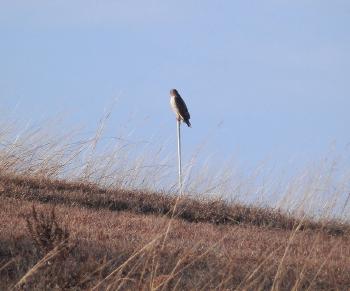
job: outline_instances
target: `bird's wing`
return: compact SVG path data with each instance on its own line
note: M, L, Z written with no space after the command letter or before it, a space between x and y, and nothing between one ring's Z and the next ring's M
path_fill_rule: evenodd
M181 116L186 120L190 119L190 115L188 111L187 107L184 101L180 96L176 96L175 98L175 102Z

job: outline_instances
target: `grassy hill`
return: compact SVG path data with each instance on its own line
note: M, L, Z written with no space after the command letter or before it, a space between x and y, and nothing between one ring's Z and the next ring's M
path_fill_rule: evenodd
M100 188L95 185L12 175L1 175L0 180L0 193L2 201L0 205L1 228L0 237L0 289L5 290L14 287L27 290L67 289L122 290L130 289L157 290L207 290L211 289L226 290L292 290L347 290L350 285L350 225L337 222L314 221L292 217L275 210L229 204L223 201L193 199L185 197L178 199L165 193L152 193Z
M98 156L96 148L102 134L99 130L95 137L82 142L72 141L69 134L49 136L47 131L32 129L15 135L11 124L7 126L3 125L0 131L0 290L196 290L350 290L350 224L320 216L315 220L304 214L288 213L281 210L229 202L222 199L206 197L197 197L187 194L179 197L168 191L156 191L149 187L135 187L137 181L156 182L161 179L163 167L156 174L143 171L142 163L132 155L135 163L131 166L124 162L124 155L130 149L123 144L117 144L111 151L102 151L102 156ZM149 155L153 161L155 155Z

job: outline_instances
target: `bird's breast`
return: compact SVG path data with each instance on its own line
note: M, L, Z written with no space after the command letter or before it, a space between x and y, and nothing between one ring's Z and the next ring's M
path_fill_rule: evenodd
M177 105L176 107L175 97L171 97L170 100L170 104L173 110L176 111L177 111Z

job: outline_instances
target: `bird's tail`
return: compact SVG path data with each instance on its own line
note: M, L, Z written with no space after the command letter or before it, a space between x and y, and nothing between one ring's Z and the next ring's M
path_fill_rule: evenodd
M187 125L188 127L192 127L190 122L188 118L187 120L184 120L184 121Z

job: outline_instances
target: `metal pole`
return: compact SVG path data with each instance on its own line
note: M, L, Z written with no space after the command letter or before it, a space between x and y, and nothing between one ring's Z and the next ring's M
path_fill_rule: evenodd
M181 121L179 120L177 120L177 131L178 149L178 166L179 184L179 193L181 196L182 192L182 164L181 147Z

